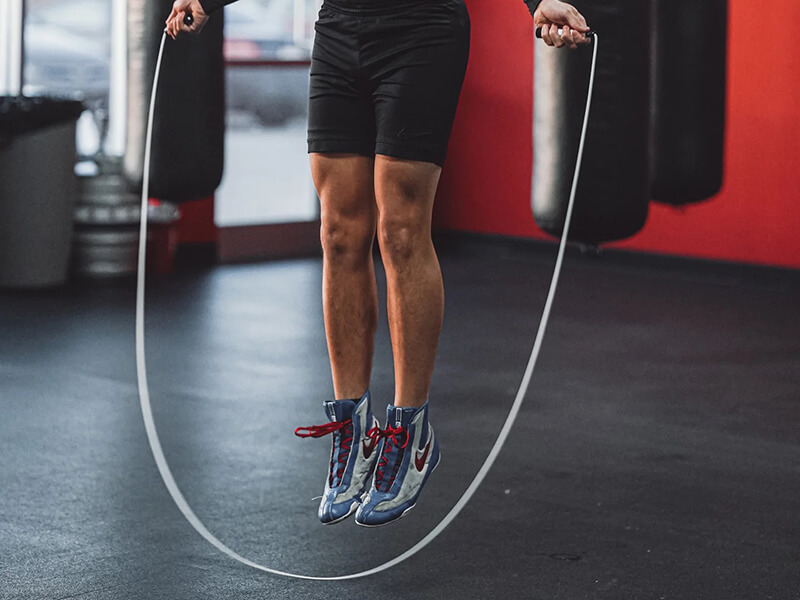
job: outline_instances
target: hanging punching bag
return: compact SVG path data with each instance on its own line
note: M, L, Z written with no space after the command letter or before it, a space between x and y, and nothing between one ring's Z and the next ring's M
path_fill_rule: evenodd
M600 43L592 108L570 234L570 240L593 244L629 237L641 229L647 218L649 194L649 28L652 7L648 0L598 0L581 4L580 8L591 28L598 32ZM586 97L592 52L586 45L574 50L550 48L540 41L535 41L533 171L532 204L535 221L545 231L558 237L562 232L574 169Z
M192 200L212 195L222 179L224 136L224 101L223 20L221 12L209 19L200 36L182 34L177 41L166 39L154 116L150 189L150 196L177 202ZM157 0L128 0L128 56L127 137L124 164L126 177L134 191L141 191L143 169L144 147L149 104L157 56L162 33L172 4Z
M653 36L653 78L652 119L653 153L651 197L656 201L678 205L704 200L716 194L722 187L725 109L727 27L727 0L655 0Z

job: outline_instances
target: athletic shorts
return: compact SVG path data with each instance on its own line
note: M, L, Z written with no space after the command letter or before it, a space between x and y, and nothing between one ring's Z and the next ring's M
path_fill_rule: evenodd
M316 32L311 61L308 137L308 151L322 153L352 153L371 157L376 154L443 165L468 59L470 36L470 19L463 0L325 0L315 26Z

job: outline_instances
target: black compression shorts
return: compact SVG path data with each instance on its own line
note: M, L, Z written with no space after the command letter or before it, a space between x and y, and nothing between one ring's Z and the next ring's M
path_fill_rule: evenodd
M322 153L349 153L371 156L380 154L398 158L443 164L469 54L470 22L464 0L325 0L315 26L316 33L311 62L308 137L308 151Z

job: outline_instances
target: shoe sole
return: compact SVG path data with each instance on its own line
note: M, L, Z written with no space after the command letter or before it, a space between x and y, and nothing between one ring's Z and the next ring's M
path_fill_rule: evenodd
M416 506L417 501L421 492L421 488L425 485L429 477L435 470L438 466L441 460L441 452L440 452L436 462L429 470L420 486L420 491L412 504L408 507L398 516L386 522L378 524L367 524L356 521L357 525L368 528L376 528L388 525L397 521L403 517Z

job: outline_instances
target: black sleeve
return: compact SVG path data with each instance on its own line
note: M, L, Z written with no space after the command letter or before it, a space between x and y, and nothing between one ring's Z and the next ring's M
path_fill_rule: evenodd
M535 12L542 0L523 0L524 2L527 6L529 10L531 15L533 16Z
M218 10L224 6L232 3L237 0L199 0L204 12L208 15Z

